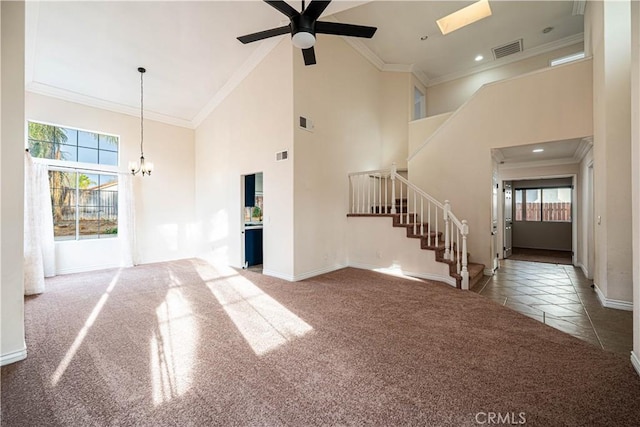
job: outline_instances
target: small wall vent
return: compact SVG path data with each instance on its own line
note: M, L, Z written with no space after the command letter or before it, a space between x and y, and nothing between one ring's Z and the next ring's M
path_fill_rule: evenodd
M523 39L518 39L518 40L496 47L492 48L494 59L499 59L513 54L518 53L523 51Z
M306 117L300 116L299 117L299 127L305 130L312 132L314 127L313 124L312 120Z
M288 150L284 150L276 153L276 161L284 161L288 159Z

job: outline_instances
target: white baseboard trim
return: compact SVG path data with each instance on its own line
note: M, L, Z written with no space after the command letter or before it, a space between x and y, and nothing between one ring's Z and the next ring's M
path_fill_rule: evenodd
M419 273L401 270L403 271L398 271L397 276L407 276L425 279L430 280L443 282L456 288L456 282L454 278L450 276L445 277L438 275L427 273ZM380 271L386 268L383 266L369 265L364 263L350 262L348 266L354 268L375 271Z
M594 281L594 288L600 302L603 307L621 310L629 311L633 311L633 302L611 299L606 298Z
M4 354L0 356L0 366L4 366L18 361L23 360L27 357L27 351L26 347L21 350L15 351L10 353Z
M630 356L631 362L639 376L640 374L640 358L632 351Z
M69 268L56 270L56 275L73 274L101 270L103 270L122 267L119 263L111 263L109 264L93 265L89 266L85 266L74 268Z
M339 270L347 267L347 265L340 264L315 270L305 273L299 274L294 276L294 281L299 281L303 280L323 274L324 274Z
M588 278L588 271L586 267L581 263L577 263L576 266L577 267L579 267L582 271L585 277Z
M323 274L329 273L344 268L348 266L340 264L315 270L297 275L293 275L285 274L278 272L270 270L263 269L263 274L269 276L278 278L292 282L300 281Z
M263 270L262 274L268 276L277 278L285 280L291 282L295 281L293 275L290 275L275 271L266 269L263 269Z
M486 268L483 270L483 274L486 276L493 276L495 272L493 269L489 268Z

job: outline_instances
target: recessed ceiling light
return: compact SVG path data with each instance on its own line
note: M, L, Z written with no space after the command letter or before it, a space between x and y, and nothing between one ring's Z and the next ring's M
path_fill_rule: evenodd
M425 35L419 38L421 39L419 40L424 41L428 39L428 35Z
M477 55L475 58L475 62L476 61L478 62L483 60L485 58L481 55Z
M535 153L539 153L544 151L544 149L540 148L536 149L534 149L533 152Z
M488 0L480 0L471 4L436 21L437 24L443 35L447 34L477 21L486 17L491 16L492 12Z
M550 32L555 28L553 27L549 26L551 27L547 27L542 30L543 33L546 34Z

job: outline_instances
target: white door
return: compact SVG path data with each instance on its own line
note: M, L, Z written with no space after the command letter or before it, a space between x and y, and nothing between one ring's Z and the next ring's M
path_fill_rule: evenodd
M491 233L492 237L491 241L492 251L492 270L497 270L499 266L498 239L498 192L499 188L498 181L498 174L497 167L494 167L492 187L492 203L491 216L492 224Z
M513 212L512 187L512 182L504 182L503 186L504 196L504 251L503 255L505 259L512 255L512 232L513 220L512 216Z

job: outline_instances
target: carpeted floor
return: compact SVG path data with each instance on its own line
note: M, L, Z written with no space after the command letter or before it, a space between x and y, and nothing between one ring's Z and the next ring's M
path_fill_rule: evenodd
M250 272L214 268L194 259L118 270L62 276L47 281L47 293L27 299L25 310L29 358L1 369L2 426L86 426L90 425L145 426L261 425L404 425L457 426L486 424L491 412L510 422L526 420L526 425L552 426L593 426L640 425L640 380L627 357L606 352L475 294L440 284L399 278L356 269L345 269L302 282L291 283Z

